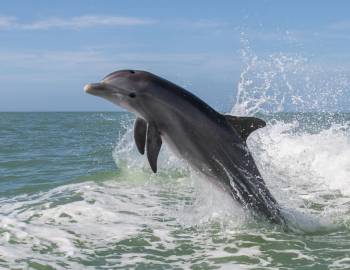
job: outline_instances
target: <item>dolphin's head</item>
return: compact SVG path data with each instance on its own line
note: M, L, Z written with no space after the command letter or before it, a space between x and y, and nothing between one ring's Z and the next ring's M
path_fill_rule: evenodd
M137 112L134 110L140 105L140 101L144 98L145 94L150 94L149 92L151 91L149 85L151 81L152 74L147 72L142 71L126 70L120 70L109 74L101 81L97 83L93 83L87 84L84 88L85 92L97 96L104 98L121 107L133 112Z

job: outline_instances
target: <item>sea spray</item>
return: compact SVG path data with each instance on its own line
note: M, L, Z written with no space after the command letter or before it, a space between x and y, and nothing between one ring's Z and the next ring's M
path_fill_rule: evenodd
M348 92L350 85L349 76L341 71L335 70L331 70L314 62L307 57L303 55L295 53L272 53L265 55L257 55L251 47L248 37L243 33L241 37L242 50L241 48L242 69L237 87L237 91L234 105L231 110L231 114L238 115L254 115L258 113L264 114L268 114L285 111L300 112L304 113L309 112L338 112L348 108L343 104L348 104L350 98Z
M278 53L265 56L257 56L249 46L249 42L243 35L242 40L242 55L243 69L237 89L236 101L231 111L233 115L257 115L267 120L268 124L266 128L259 130L251 135L248 140L248 144L262 173L263 177L277 199L287 212L293 213L291 218L297 223L296 216L303 212L301 223L305 223L309 214L314 214L308 219L320 225L324 222L329 223L343 223L347 220L350 171L350 144L349 115L331 112L339 110L343 101L347 98L346 91L350 86L348 78L343 74L326 74L326 71L311 62L307 58L296 55ZM293 111L298 113L281 113L284 111Z
M275 54L270 56L254 54L251 49L244 66L236 104L232 110L236 115L255 115L267 121L267 126L253 133L248 139L248 144L268 186L284 209L289 220L299 231L285 232L262 221L253 219L225 193L209 184L200 176L190 170L185 162L177 158L165 148L161 151L159 173L152 173L145 157L137 154L132 137L132 116L124 113L100 113L4 114L0 119L4 143L0 157L3 189L0 199L0 268L61 269L132 269L136 268L165 269L238 269L255 267L261 269L348 269L350 244L349 159L350 137L349 130L350 114L335 112L336 106L341 107L349 80L341 76L325 76L321 68L318 76L312 61L296 55ZM115 165L110 155L116 136L118 140L114 151ZM310 71L310 67L314 67L308 79L303 79ZM22 131L29 131L37 140ZM324 113L329 107L335 111ZM259 75L264 69L268 74Z

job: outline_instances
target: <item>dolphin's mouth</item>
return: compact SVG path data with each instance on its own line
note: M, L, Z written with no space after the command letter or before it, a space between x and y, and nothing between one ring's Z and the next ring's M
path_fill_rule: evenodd
M98 96L107 95L128 95L130 94L129 91L120 87L117 87L104 82L99 82L101 83L92 83L85 85L84 89L86 93Z
M105 84L101 83L92 83L85 85L84 89L86 93L88 93L94 95L101 95L105 93L106 92L106 88Z

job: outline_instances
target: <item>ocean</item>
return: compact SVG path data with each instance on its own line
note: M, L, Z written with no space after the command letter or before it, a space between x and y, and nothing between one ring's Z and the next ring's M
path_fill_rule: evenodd
M267 121L267 126L253 133L248 140L248 145L268 187L282 207L291 229L286 231L263 220L258 220L245 211L226 194L191 170L185 162L176 158L165 146L161 151L157 174L152 173L145 157L138 154L132 138L133 115L122 112L88 112L84 113L0 113L0 267L4 269L319 269L350 269L350 113L283 113L259 114L261 118Z

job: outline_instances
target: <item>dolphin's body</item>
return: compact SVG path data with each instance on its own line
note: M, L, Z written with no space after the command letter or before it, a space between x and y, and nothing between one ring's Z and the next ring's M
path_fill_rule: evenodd
M220 114L200 99L184 89L168 81L148 72L128 70L120 70L108 75L99 83L85 85L85 91L91 94L100 96L136 114L134 133L135 140L138 150L142 155L146 151L149 162L153 171L157 172L157 158L163 141L168 144L173 151L188 162L194 169L199 171L218 184L244 206L266 217L271 222L284 225L285 221L280 212L279 206L267 188L260 174L246 143L246 139L251 132L266 125L264 121L253 117L237 117Z

